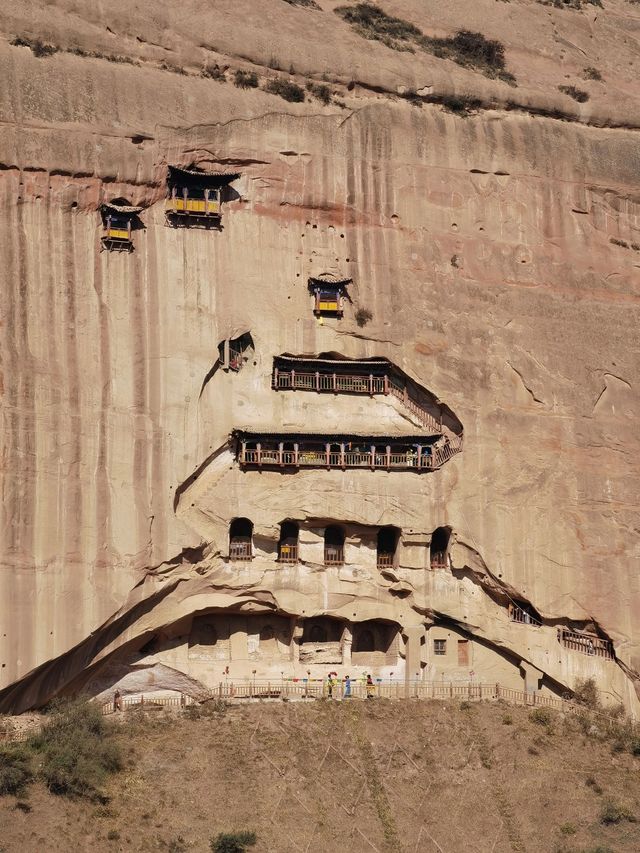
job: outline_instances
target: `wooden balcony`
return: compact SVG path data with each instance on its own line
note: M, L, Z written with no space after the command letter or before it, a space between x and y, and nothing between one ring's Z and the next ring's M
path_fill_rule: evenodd
M235 431L233 436L236 440L236 459L243 469L257 468L302 469L306 468L384 470L406 470L421 473L434 470L458 450L449 447L449 440L433 438L429 441L422 436L395 437L347 436L323 436L308 434L261 434Z
M536 627L540 627L542 623L526 608L519 606L514 603L509 603L509 617L510 621L515 622L519 624L532 625Z
M285 563L294 564L299 561L299 548L298 544L280 543L278 550L278 562Z
M430 565L432 569L448 569L448 557L446 552L441 551L431 553Z
M391 568L394 564L395 554L391 552L378 552L377 557L377 566L379 569L386 568Z
M557 640L563 647L588 655L606 659L607 660L615 660L615 656L612 642L589 633L576 631L565 628L557 628Z

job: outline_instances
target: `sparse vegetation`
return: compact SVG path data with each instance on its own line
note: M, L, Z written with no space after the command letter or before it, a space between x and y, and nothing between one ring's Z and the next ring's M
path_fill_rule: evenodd
M311 82L307 82L307 91L316 98L326 105L330 104L332 97L331 89L325 84L315 84Z
M372 3L362 2L352 6L338 6L334 11L366 39L379 41L392 49L403 51L414 51L416 47L427 51L440 58L450 59L461 65L478 70L490 77L497 77L515 86L515 77L506 70L504 45L496 40L487 39L483 34L466 30L460 30L451 38L437 38L425 36L417 26L405 20L388 15L384 10Z
M620 247L627 248L629 248L629 244L624 240L618 238L612 237L611 237L609 241L611 244L616 245Z
M16 37L9 43L14 46L25 46L30 48L35 57L40 58L53 55L61 49L56 46L42 42L41 39L25 37Z
M370 310L363 308L359 308L355 313L355 318L358 326L363 327L372 320L373 316Z
M583 103L589 100L589 94L583 90L581 90L572 85L559 85L558 90L567 95L579 103Z
M584 68L583 73L583 78L597 81L601 81L603 80L601 72L597 68L590 66Z
M256 72L239 69L235 71L234 78L234 84L236 87L245 89L250 88L257 88L259 85L259 80Z
M568 822L561 825L559 829L562 835L569 836L574 835L578 832L576 826L572 823Z
M257 838L255 833L250 831L244 831L233 833L221 833L216 838L211 840L211 849L212 853L244 853L247 847L255 845Z
M11 747L0 747L0 795L18 795L23 792L33 777L31 766L31 759L23 745L16 745Z
M371 40L377 40L389 47L396 50L414 50L410 43L419 41L422 37L422 33L418 27L402 19L390 16L374 3L361 2L352 7L343 6L337 7L334 11L348 23L352 25L356 31L365 38Z
M202 69L201 74L202 77L215 80L219 82L226 82L226 77L225 70L221 68L216 64L212 66L206 66Z
M287 101L292 102L303 102L305 98L304 90L298 85L292 81L281 78L276 78L269 81L264 88L266 92L277 95Z
M636 819L632 811L625 805L611 799L604 802L600 815L600 822L605 825L619 824L624 821L635 823Z
M176 838L171 840L167 845L168 853L187 853L188 846L183 836L180 835Z
M549 726L553 723L554 715L550 709L544 707L533 709L529 714L530 721L538 725Z
M39 734L29 740L29 747L37 755L39 768L38 774L52 793L101 800L101 788L109 775L121 769L122 761L120 750L115 740L112 726L105 722L99 706L84 701L59 702L53 706L50 719Z
M503 725L512 725L513 723L513 718L511 714L504 714L502 718L502 721Z
M298 6L320 10L322 9L315 0L285 0L283 1L293 6Z
M445 110L464 117L479 109L482 105L481 100L466 95L446 95L442 97L441 102Z

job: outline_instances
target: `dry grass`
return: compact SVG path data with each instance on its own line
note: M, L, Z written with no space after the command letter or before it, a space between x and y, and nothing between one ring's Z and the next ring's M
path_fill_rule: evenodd
M291 853L307 846L311 851L438 851L431 838L447 853L529 850L562 853L607 850L623 853L640 850L640 785L638 761L630 752L613 753L611 737L586 718L531 720L528 710L499 703L465 706L451 702L355 701L350 702L258 703L181 719L158 711L156 718L132 715L118 734L126 768L106 783L107 804L55 797L39 784L31 785L26 809L12 796L0 797L1 846L8 853L51 850L50 841L56 838L56 849L103 851L210 851L211 840L225 833L256 832L255 853Z

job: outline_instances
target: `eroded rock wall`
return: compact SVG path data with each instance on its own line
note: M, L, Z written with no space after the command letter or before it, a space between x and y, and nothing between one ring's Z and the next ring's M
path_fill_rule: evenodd
M320 13L279 2L220 3L214 12L196 2L180 15L161 5L148 15L60 2L42 23L28 4L5 10L0 58L3 70L0 191L3 460L0 687L10 687L34 669L88 642L24 694L10 690L11 707L37 703L76 678L91 661L194 612L237 604L244 582L225 569L224 584L210 583L190 564L170 565L185 548L224 554L230 518L251 516L259 535L274 539L284 517L343 520L368 525L391 524L424 536L445 522L484 561L494 578L529 600L546 620L590 620L609 635L629 678L638 670L638 361L640 205L637 92L625 64L637 58L637 47L619 34L638 26L637 11L621 0L591 14L550 9L534 2L481 4L434 19L435 4L404 3L393 10L440 34L465 25L503 39L518 89L426 54L405 54L363 39L333 15L331 2ZM409 426L398 408L382 401L271 392L271 357L284 352L338 352L353 358L385 356L448 404L465 425L465 450L434 475L317 472L293 475L239 473L232 460L209 481L208 460L234 427L306 429L373 423L400 430ZM241 170L220 233L166 228L163 207L167 163ZM255 68L267 80L271 50L283 69L293 63L296 79L328 77L335 101L291 104L271 94L232 86L234 68ZM460 620L459 583L436 591L423 571L407 579L417 598L404 604L351 583L353 599L380 600L380 613L404 623L434 610ZM99 202L119 195L146 206L132 256L99 252ZM354 278L345 319L318 324L311 310L306 278L328 269ZM420 107L393 96L399 88L476 94L489 107L463 118L425 101ZM250 328L256 353L241 373L209 375L221 340ZM566 75L596 63L608 85L593 84L592 100L578 107L556 90ZM494 622L490 600L474 614L474 630L530 659ZM246 598L278 605L272 565ZM61 46L47 58L8 42L25 34ZM318 612L326 601L321 572L298 584ZM118 628L118 617L147 600L144 628ZM225 84L197 75L214 61L229 67ZM127 57L138 64L64 52L76 48ZM148 570L165 563L161 583L181 592L159 592ZM282 606L286 613L300 611L299 590ZM354 319L359 307L374 315L363 328ZM533 114L562 109L568 121ZM161 69L168 58L187 74Z

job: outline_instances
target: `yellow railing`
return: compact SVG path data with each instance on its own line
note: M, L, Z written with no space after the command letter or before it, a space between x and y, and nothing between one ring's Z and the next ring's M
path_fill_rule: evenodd
M114 228L109 228L106 233L106 237L109 239L114 239L129 240L130 238L129 232L127 230Z
M177 196L166 200L165 209L169 212L189 214L215 215L220 213L220 202L216 200L193 199L189 198L185 199Z

